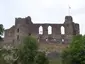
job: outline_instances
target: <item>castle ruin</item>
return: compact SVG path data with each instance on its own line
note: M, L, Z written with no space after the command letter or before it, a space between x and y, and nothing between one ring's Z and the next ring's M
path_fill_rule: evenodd
M45 42L50 43L48 42L55 43L70 43L72 39L73 34L74 35L78 35L80 31L79 30L79 24L78 23L74 23L73 20L72 16L65 16L65 20L64 23L60 24L56 24L42 23L44 24L37 23L37 24L32 22L31 17L29 16L25 18L15 18L15 25L10 28L11 29L6 29L5 31L4 42L7 43L16 43L21 42L23 37L25 36L29 36L32 35L36 37L39 42L47 43ZM49 25L51 27L52 33L50 34L48 34L48 29ZM63 27L65 31L65 32L63 35L61 32L61 27ZM39 34L39 28L42 27L42 34Z

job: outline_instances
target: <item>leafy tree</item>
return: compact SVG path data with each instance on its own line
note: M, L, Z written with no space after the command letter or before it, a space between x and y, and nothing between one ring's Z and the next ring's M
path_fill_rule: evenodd
M0 35L4 35L3 34L4 29L2 24L0 24Z
M1 48L0 50L0 64L6 64L6 63L3 56L2 55L4 51L4 48L3 51Z
M30 36L29 36L25 38L24 37L23 44L20 48L18 52L18 58L19 56L18 61L19 62L22 64L45 64L47 61L45 54L46 53L41 52L41 54L38 50L38 45L37 41L34 37ZM41 63L42 62L44 63ZM47 62L47 64L48 64L48 63Z
M3 35L4 29L2 24L0 24L0 40L2 40L2 37L1 36Z
M49 64L48 58L45 56L45 52L38 52L36 56L35 57L35 64Z
M2 47L0 50L0 64L12 64L17 60L16 51L13 47L9 46L5 46L6 47Z
M64 50L62 54L62 63L65 64L85 64L85 36L79 35L75 36L74 35L72 42L69 46L70 47L66 47L68 48Z
M15 48L11 46L5 46L0 49L0 63L3 64L48 64L49 63L47 58L44 52L40 52L38 49L38 45L37 40L33 37L29 36L31 37L28 37L24 38L23 42L24 43L20 44L21 45Z

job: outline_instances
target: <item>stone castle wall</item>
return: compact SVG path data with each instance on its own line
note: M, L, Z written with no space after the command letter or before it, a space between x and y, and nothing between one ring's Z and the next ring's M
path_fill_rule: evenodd
M48 42L55 43L69 43L71 40L73 35L75 35L79 34L79 24L73 22L73 20L71 16L66 16L65 18L65 22L62 24L48 24L50 23L39 24L41 23L37 24L33 23L30 16L29 16L25 18L16 18L15 21L15 25L13 26L9 29L5 30L5 34L4 41L6 43L12 43L10 42L15 43L21 42L23 37L26 36L32 35L36 37L37 38L39 42L47 42L50 43ZM52 34L48 34L48 26L51 26L52 28ZM39 34L39 27L42 26L43 28L43 34ZM65 34L61 34L61 29L62 25L65 29Z

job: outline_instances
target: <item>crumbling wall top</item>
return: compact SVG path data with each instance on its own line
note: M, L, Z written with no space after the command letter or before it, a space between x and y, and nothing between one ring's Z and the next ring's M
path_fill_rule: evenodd
M22 18L15 18L15 25L22 24L20 25L27 24L33 24L31 20L31 17L29 15L28 17Z
M73 20L72 16L65 16L65 22L73 22Z

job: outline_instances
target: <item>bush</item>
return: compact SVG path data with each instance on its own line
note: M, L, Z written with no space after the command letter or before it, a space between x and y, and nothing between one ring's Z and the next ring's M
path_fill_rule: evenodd
M18 54L19 58L19 62L22 64L46 64L44 63L48 64L47 61L47 57L46 59L45 53L41 52L38 51L38 45L37 41L34 37L30 36L28 37L26 37L23 41L23 45L19 50Z
M62 54L62 63L65 64L85 64L85 36L79 35L75 36L74 35L72 42L67 49L64 50Z
M38 51L38 45L37 40L33 37L29 36L31 37L27 37L23 39L23 44L19 44L21 45L17 47L19 48L14 48L10 46L6 47L5 45L5 48L1 48L0 51L0 64L48 64L49 62L44 52L42 52Z
M35 62L33 63L38 64L49 64L49 62L46 56L45 57L45 52L38 52L36 56L35 57Z

